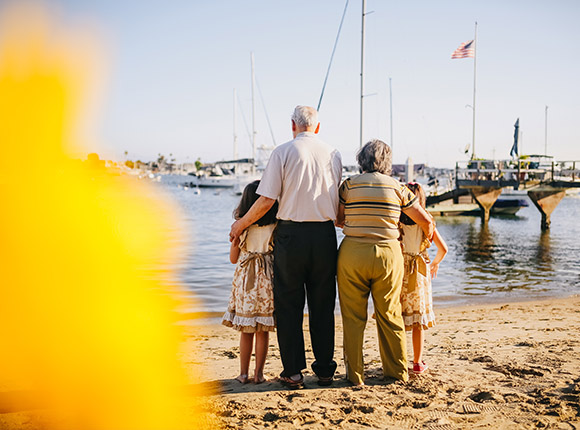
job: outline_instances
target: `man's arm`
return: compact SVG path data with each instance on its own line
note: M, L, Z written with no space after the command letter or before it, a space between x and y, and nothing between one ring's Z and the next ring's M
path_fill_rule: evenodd
M258 200L254 203L248 212L241 218L232 224L230 234L230 242L238 238L243 231L260 219L263 215L267 213L274 204L276 200L261 196L260 196Z
M415 223L419 225L429 240L433 242L433 237L435 226L434 220L431 216L426 210L422 208L418 202L407 208L403 209L403 212L411 218Z

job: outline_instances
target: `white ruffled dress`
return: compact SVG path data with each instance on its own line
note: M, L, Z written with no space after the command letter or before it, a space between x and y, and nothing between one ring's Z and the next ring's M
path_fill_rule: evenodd
M275 331L273 289L273 232L276 224L263 226L252 225L240 235L240 253L234 274L232 289L228 306L222 320L222 324L242 332L251 333L262 331Z

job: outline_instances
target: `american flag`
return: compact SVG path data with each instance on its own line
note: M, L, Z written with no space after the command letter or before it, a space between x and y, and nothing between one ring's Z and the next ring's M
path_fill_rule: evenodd
M474 39L469 41L461 44L453 53L451 57L453 59L469 58L473 58L475 55L475 48Z

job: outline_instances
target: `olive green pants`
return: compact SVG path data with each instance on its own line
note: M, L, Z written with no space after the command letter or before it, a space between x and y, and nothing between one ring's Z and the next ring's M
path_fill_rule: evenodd
M362 242L345 236L340 247L338 257L337 276L344 335L344 355L348 380L357 385L364 382L363 344L364 332L367 320L368 296L372 294L376 318L380 354L385 377L390 377L406 381L408 378L405 330L401 307L400 298L404 269L403 258L399 242L394 240L384 244L378 244Z

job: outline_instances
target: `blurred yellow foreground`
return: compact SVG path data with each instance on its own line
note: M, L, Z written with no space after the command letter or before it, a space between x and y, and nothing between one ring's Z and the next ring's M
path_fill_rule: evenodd
M95 62L90 49L80 44L81 34L63 33L45 9L30 6L4 9L0 24L0 277L0 427L7 422L1 418L13 410L38 408L42 417L41 427L87 430L204 428L203 419L179 391L187 382L177 356L181 334L171 313L177 304L171 300L159 273L151 269L156 262L173 260L178 252L168 244L168 227L177 220L168 202L162 201L146 185L121 177L113 177L71 160L66 154L84 149L75 129Z

